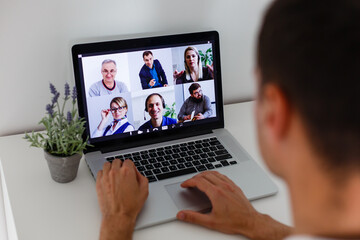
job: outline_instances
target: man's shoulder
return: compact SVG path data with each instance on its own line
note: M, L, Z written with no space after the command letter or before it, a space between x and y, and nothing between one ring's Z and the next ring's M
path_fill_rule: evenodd
M102 80L95 82L89 87L92 88L99 88L97 87L102 86Z
M210 101L210 99L207 95L203 95L205 101Z
M150 121L151 120L147 121L140 126L139 129L140 130L144 130L150 128Z
M163 116L163 119L164 117L168 125L169 124L173 124L177 123L176 119L175 119L168 117Z
M148 68L146 68L146 64L142 64L144 65L141 67L140 73L144 71L148 70Z

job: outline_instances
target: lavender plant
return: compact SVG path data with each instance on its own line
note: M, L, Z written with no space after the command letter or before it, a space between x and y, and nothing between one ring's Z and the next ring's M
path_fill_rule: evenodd
M47 115L40 120L39 124L45 125L45 133L33 132L31 134L25 133L25 137L31 144L30 146L42 148L50 154L63 157L70 156L82 152L87 146L91 146L87 142L87 138L85 142L82 137L85 129L85 119L79 118L76 106L76 99L77 95L75 86L70 94L70 87L68 83L65 84L65 90L62 104L59 103L60 94L56 89L54 85L50 83L50 89L52 96L51 104L46 104L46 109ZM72 105L71 111L65 112L66 103L70 100Z

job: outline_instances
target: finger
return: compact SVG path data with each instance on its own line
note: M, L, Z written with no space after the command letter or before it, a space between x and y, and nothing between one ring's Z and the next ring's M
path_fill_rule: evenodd
M131 176L136 176L136 172L137 170L134 164L130 159L126 159L123 163L122 165L122 169L126 170L127 174Z
M188 210L183 210L179 212L178 211L176 218L182 221L183 221L196 224L210 228L211 224L211 219L209 215L204 214Z
M113 160L111 165L111 169L119 169L120 168L122 164L120 163L123 162L119 159L114 159L116 160Z
M214 186L213 184L206 179L202 177L195 177L186 181L181 184L181 187L186 188L195 187L199 189L199 190L203 192L209 197L210 201L211 201L213 195L212 190Z
M103 173L104 175L108 175L109 172L111 167L111 163L109 162L105 162L103 166Z
M102 192L102 184L101 186L103 174L103 170L101 170L97 173L96 184L96 189L98 197L100 200L100 195L103 195L101 194Z
M96 182L96 186L97 188L100 187L101 181L103 174L103 170L99 170L97 174Z

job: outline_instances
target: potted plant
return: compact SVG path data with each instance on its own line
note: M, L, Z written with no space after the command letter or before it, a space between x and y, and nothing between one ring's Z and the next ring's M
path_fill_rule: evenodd
M204 54L200 49L199 51L199 55L200 55L203 66L204 67L208 66L206 65L211 65L213 61L212 49L210 48L208 48Z
M74 180L77 174L78 169L83 150L88 146L87 139L84 141L82 137L85 129L85 119L79 118L76 106L76 96L77 98L76 88L74 87L70 95L70 87L68 83L65 84L65 90L62 104L59 103L60 94L56 89L54 85L50 83L50 89L52 96L51 104L46 105L46 116L42 118L39 123L45 126L45 132L33 132L30 134L26 133L25 138L32 144L29 146L43 148L45 158L47 161L52 178L57 182L64 183ZM70 100L72 104L71 110L66 111L66 103Z
M165 117L169 117L175 119L176 119L175 103L174 101L172 105L171 104L171 109L166 103L165 109L166 111L164 115Z

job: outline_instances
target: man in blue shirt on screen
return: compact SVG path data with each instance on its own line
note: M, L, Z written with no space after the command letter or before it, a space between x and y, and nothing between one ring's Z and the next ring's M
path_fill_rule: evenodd
M147 129L155 130L153 129L156 128L160 128L161 126L165 126L175 124L177 123L176 119L171 118L163 116L163 112L165 107L165 101L163 97L159 94L158 93L154 93L149 95L146 99L145 104L145 111L149 113L151 119L139 127L139 130L143 131Z
M141 69L139 75L141 82L141 83L143 89L147 89L159 87L164 87L168 86L166 75L160 63L156 58L154 61L153 55L151 51L145 51L143 54L143 59L145 63Z

